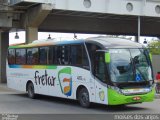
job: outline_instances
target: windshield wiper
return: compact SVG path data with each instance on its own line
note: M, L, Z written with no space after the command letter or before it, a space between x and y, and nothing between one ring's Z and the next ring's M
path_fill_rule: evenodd
M134 68L134 72L135 78L137 76L136 71L137 70L142 77L144 81L148 81L147 80L141 71L142 70L139 70L138 66L137 68L134 60L134 58L132 58L132 60Z
M142 72L140 72L142 71L138 69L140 68L136 68L144 80L144 81L148 81L148 79L146 79Z
M137 68L134 60L134 58L131 58L133 66L133 72L135 80L137 75L136 73L136 69L137 70L143 79L144 81L148 81L147 80L141 71L142 70L139 70L138 66Z
M133 58L130 58L131 68L133 72L133 79L135 80L136 71L135 64ZM127 82L128 82L128 81L127 80ZM134 82L135 82L135 81L134 80Z

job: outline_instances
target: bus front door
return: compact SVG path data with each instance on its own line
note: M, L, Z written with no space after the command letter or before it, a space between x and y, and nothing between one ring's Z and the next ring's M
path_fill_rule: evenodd
M98 103L107 104L107 89L106 85L107 86L105 82L106 78L106 70L105 65L106 67L104 52L100 51L102 52L96 52L95 61L95 67L94 65L95 69L94 68L95 72L94 70L95 81L96 95L96 102Z

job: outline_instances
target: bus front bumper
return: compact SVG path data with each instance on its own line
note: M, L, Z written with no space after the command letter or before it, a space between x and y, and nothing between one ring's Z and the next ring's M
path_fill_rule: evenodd
M130 104L139 103L146 102L150 102L154 100L155 96L155 90L153 87L152 90L149 92L144 94L136 95L124 95L117 92L117 91L110 88L108 90L108 105L115 105Z

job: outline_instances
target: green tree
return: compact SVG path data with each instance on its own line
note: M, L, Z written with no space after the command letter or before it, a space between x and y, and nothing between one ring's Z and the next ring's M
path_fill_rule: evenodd
M160 55L160 41L156 40L158 41L153 41L148 44L148 48L150 49L151 54L156 55Z

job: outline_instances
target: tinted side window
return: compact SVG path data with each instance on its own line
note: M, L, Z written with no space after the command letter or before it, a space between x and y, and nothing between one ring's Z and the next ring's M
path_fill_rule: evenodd
M50 48L46 47L40 47L39 52L39 63L42 64L48 64L49 63L48 60L48 49Z
M64 65L69 65L70 63L70 46L62 46L62 50L61 53L62 51L61 55L62 53L61 58L61 63Z
M38 48L28 48L27 51L27 64L34 64L32 65L36 64L34 65L38 64L38 56L39 58L38 53Z
M106 65L105 62L104 53L102 52L98 52L97 54L96 52L95 63L95 76L101 80L101 81L105 82L106 76L105 78L106 73L105 69Z
M49 64L53 64L54 54L53 47L49 47L48 54L48 58Z
M49 51L48 56L48 58L49 64L53 65L51 64L56 65L61 64L61 46L50 46L49 49L48 53Z
M86 50L84 46L82 46L83 48L83 59L82 57L83 61L83 67L87 68L88 70L89 68L89 62Z
M82 65L82 46L80 45L74 45L72 46L71 47L71 64L74 65L80 65L78 66Z
M21 65L26 64L26 49L16 49L16 64L20 64Z
M15 49L9 49L8 52L8 64L15 64Z
M69 65L70 63L70 46L52 46L54 47L50 49L49 52L49 57L50 55L49 59L51 63L61 65Z
M72 45L71 48L71 53L70 57L71 61L71 64L77 66L81 66L85 68L89 69L89 64L87 54L85 49L84 46L80 45Z
M92 72L93 72L95 68L94 69L95 66L94 61L96 53L96 50L100 50L101 49L100 46L89 43L86 43L89 54L92 68Z
M62 46L58 46L54 49L56 50L56 54L57 58L56 63L57 64L61 65L62 63Z
M59 53L58 48L57 46L52 46L50 47L49 48L49 55L48 53L49 64L54 64L55 65L60 64L58 58L59 55L60 57L61 53Z

